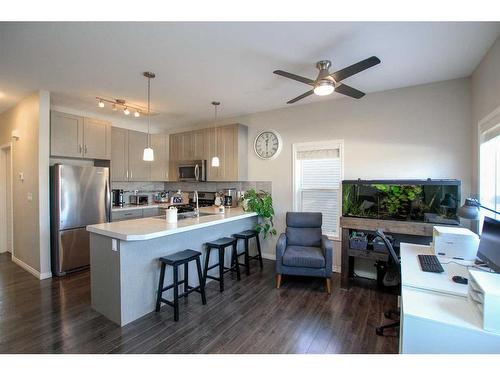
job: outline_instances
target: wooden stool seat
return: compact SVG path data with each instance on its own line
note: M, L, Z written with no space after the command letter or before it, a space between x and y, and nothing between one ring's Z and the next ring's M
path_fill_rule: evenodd
M188 249L163 257L160 258L160 261L172 266L176 264L179 264L187 262L194 260L202 254L200 252Z
M217 248L222 247L226 247L231 245L236 241L235 238L229 237L224 237L214 241L208 242L206 244L207 247L213 247Z

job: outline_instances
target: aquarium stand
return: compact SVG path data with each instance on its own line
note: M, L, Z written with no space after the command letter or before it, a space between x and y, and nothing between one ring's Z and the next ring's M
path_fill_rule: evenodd
M341 289L348 289L353 274L354 264L354 258L361 258L373 260L374 262L387 261L388 257L387 253L371 250L358 250L350 248L350 235L351 231L374 232L378 229L382 229L385 233L407 235L427 237L432 237L434 224L422 222L399 221L349 217L344 216L340 218L340 224L342 235Z

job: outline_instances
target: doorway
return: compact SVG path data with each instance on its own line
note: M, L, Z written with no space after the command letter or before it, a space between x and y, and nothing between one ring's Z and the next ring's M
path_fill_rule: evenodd
M12 161L11 144L0 146L0 255L7 252L13 255L13 228L12 195Z

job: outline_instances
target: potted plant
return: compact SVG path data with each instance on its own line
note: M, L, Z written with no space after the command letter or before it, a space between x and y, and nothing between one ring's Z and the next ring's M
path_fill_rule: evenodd
M247 190L241 199L241 205L245 211L256 212L261 219L255 226L255 230L262 234L265 239L269 235L276 235L277 233L273 223L274 213L272 197L269 193L261 190L258 193L255 189Z

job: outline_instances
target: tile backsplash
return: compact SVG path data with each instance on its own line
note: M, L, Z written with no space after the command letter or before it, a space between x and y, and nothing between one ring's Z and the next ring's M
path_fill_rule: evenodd
M215 192L232 187L238 191L246 191L252 189L261 190L272 193L272 183L269 181L236 181L234 182L199 182L195 183L191 182L112 182L111 185L112 189L120 189L124 190L124 199L127 204L129 201L129 196L136 191L140 194L149 195L149 201L152 202L154 193L162 191L176 191L180 189L182 191L192 191L196 190L200 191Z

